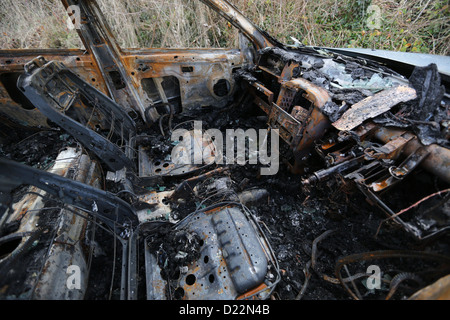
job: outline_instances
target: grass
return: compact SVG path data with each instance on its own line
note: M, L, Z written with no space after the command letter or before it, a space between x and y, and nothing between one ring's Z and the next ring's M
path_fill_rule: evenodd
M292 36L304 44L317 46L374 48L399 51L450 55L450 18L448 1L438 0L314 0L229 0L235 5L252 21L285 44L293 44ZM205 47L237 47L237 31L224 20L198 0L98 0L101 7L114 32L121 47L182 47L186 48ZM59 0L1 0L0 5L0 48L77 48L82 46L76 31L68 29L67 16Z
M7 49L32 48L78 48L83 46L76 32L69 29L66 22L68 17L60 1L34 0L0 0L0 49Z

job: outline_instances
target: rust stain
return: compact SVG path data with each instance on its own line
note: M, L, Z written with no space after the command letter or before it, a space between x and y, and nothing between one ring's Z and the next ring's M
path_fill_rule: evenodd
M264 283L262 283L262 284L255 288L241 295L236 298L238 300L242 300L246 299L255 294L264 290L268 288L266 284Z
M329 143L325 143L321 145L321 147L323 150L327 150L331 148L336 145L336 142L327 142Z
M300 89L306 91L306 97L309 101L313 102L316 107L322 108L330 99L328 92L323 88L316 85L302 78L298 78L285 82L284 85L291 88Z

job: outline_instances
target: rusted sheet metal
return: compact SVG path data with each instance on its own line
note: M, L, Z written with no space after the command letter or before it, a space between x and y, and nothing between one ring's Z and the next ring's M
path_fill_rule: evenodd
M415 152L419 148L423 147L429 154L425 160L420 164L423 168L447 182L450 183L450 150L439 145L433 144L424 147L418 139L412 139L403 147L403 154L409 155ZM385 143L387 143L402 134L404 138L410 136L416 136L409 131L406 135L402 129L383 127L379 127L374 134L375 138Z
M39 55L43 56L48 61L59 61L101 91L117 102L124 108L132 113L140 113L144 121L154 122L161 116L153 106L156 102L151 99L142 82L147 79L173 77L179 82L179 96L183 110L177 110L180 112L209 105L219 108L226 106L230 101L233 95L235 83L233 75L233 69L242 66L243 56L239 50L219 49L151 49L122 50L117 44L113 35L95 1L91 0L80 2L62 0L63 6L79 5L82 10L81 15L82 19L81 28L77 30L88 52L75 49L65 50L5 50L0 53L0 71L22 73L24 64ZM16 108L11 97L7 96L5 101L1 101L7 115L13 119L18 116L20 123L34 124L31 118L39 119L39 115L35 117L36 111L27 111L15 113ZM39 124L45 125L45 118L41 117ZM12 110L8 106L13 104Z
M50 61L58 61L62 62L75 73L79 75L84 80L88 82L97 89L104 93L106 92L106 88L100 73L93 63L90 55L85 55L83 51L74 49L68 50L58 50L52 49L36 50L0 50L0 115L4 120L8 119L17 125L21 125L29 127L48 127L47 118L30 102L26 98L20 90L16 87L17 79L23 72L25 64L39 55L43 56Z
M289 63L284 67L280 76L276 75L278 82L282 84L276 104L284 110L288 111L291 106L296 93L297 89L293 83L289 82L293 77L294 69L299 67L298 63Z
M302 123L307 119L308 113L306 109L300 106L294 106L294 107L292 110L291 115L300 122Z
M280 90L276 104L281 108L286 111L288 111L292 103L296 93L296 91L286 86L282 86Z
M281 82L288 81L294 78L296 78L295 74L295 70L298 70L300 66L299 63L293 62L289 62L283 69L280 76L279 77L279 81Z
M242 63L242 58L239 52L231 50L176 50L149 49L140 51L135 50L129 51L122 57L125 67L128 71L132 80L133 85L146 105L151 105L155 103L149 96L142 84L146 79L153 79L171 76L177 78L179 85L179 93L183 110L188 110L208 105L219 107L225 106L229 101L231 96L234 91L235 82L232 73L233 68L239 67ZM226 93L218 95L216 88L222 82L228 87Z
M70 68L80 68L80 71L85 68L89 69L93 69L93 62L90 55L86 54L85 50L75 49L12 49L8 50L0 50L0 72L23 72L23 68L25 64L37 56L42 55L48 60L57 60L62 62Z
M36 107L51 120L76 138L88 149L92 151L106 162L110 169L119 170L125 167L134 169L134 163L129 160L118 146L110 141L106 136L98 133L95 129L96 122L105 126L109 129L111 136L115 134L127 144L130 137L135 134L135 123L121 107L106 96L84 81L62 64L57 62L47 62L42 56L34 59L25 66L25 73L19 77L18 85L29 100L34 102ZM73 110L74 105L79 115L75 118L80 118L80 121L74 120L69 112L69 108ZM91 130L87 127L91 125Z
M324 89L303 78L297 78L291 79L298 64L293 63L285 65L280 76L265 68L260 66L260 69L275 77L281 85L281 87L276 103L269 104L260 97L255 96L255 102L269 117L269 125L273 128L279 129L279 136L291 146L296 160L292 170L295 173L300 173L302 169L302 163L309 152L314 142L321 138L326 132L330 124L328 117L322 112L322 108L331 100L329 93ZM292 106L293 98L299 92L304 92L304 97L311 102L311 106ZM271 91L266 88L266 90L258 90L262 92Z
M200 254L197 260L185 266L176 280L177 287L174 294L178 299L192 300L197 299L212 299L217 300L239 298L244 299L249 298L253 295L264 295L256 297L261 298L270 293L269 287L274 287L268 280L264 281L269 268L269 262L273 263L273 257L268 253L269 248L253 224L239 206L224 203L224 206L218 206L210 210L196 212L182 220L173 230L173 232L194 232L201 237ZM152 264L152 268L148 272L147 290L151 298L158 299L165 299L163 282L158 271L159 266L154 263L155 256L146 248L146 262Z
M274 103L273 103L269 111L269 119L268 121L272 129L278 129L280 137L289 144L291 144L299 130L301 123L296 119L284 110Z
M409 101L417 97L416 92L413 88L402 86L392 88L382 91L372 96L366 98L355 104L342 115L340 119L333 123L333 126L339 130L351 130L355 128L366 120L377 116L389 110L394 106L401 102Z
M330 101L330 96L326 90L302 78L296 78L285 83L286 86L300 90L304 90L306 93L305 98L312 102L313 106L312 110L302 127L301 132L298 133L292 142L292 146L294 151L294 155L296 160L294 165L293 172L300 172L303 159L307 154L315 141L324 135L330 124L329 118L322 113L322 109L326 103Z
M274 95L274 93L267 88L262 84L258 82L253 82L251 85L256 88L256 90L263 93L267 98L269 104L272 104ZM267 110L266 113L268 110L267 108Z
M177 229L184 228L185 224L191 229L203 234L205 248L202 251L202 255L197 263L191 265L186 276L181 277L180 283L183 287L187 299L226 299L235 298L239 295L246 293L262 284L267 271L268 261L266 256L264 243L258 240L256 230L238 207L223 208L213 213L197 213L184 224L179 225ZM192 218L195 223L189 222Z
M294 150L294 155L296 159L295 167L293 172L300 172L301 168L300 168L305 156L309 153L310 149L315 141L319 139L324 135L330 124L329 120L322 112L318 107L314 107L301 133L298 137L300 138L298 142L294 140L292 145L295 145Z
M410 141L416 137L411 135L407 135L404 137L400 135L386 143L386 144L378 148L370 147L365 150L366 156L371 159L396 159L400 154L404 146Z
M42 56L48 61L56 61L61 62L68 68L102 92L107 94L107 89L100 72L91 55L87 54L85 50L71 49L20 49L16 50L0 50L0 74L15 73L23 73L26 64L38 56Z
M146 107L143 102L136 89L131 82L130 72L125 68L121 57L122 53L120 48L107 24L102 12L95 0L86 0L81 2L70 0L61 0L66 10L73 5L77 5L80 9L81 21L80 26L77 30L84 45L93 58L100 71L108 89L111 98L113 99L129 112L136 111L146 122L145 111Z
M4 88L0 84L0 119L3 118L10 119L13 123L10 125L14 126L18 124L27 127L48 127L47 118L37 109L26 109L20 104L12 100ZM5 125L5 119L1 122Z
M371 183L370 187L374 192L379 192L400 182L419 165L423 161L428 157L429 153L424 147L420 147L407 157L406 160L397 167L389 167L389 176L375 182Z
M149 205L149 208L145 208L137 211L137 215L140 223L141 223L153 220L165 220L169 221L174 222L170 214L171 210L170 205L167 199L171 198L173 191L166 191L160 192L152 191L138 196L138 201L146 203Z
M175 77L179 83L179 95L183 111L209 105L219 108L228 104L234 93L235 83L232 72L234 68L240 67L242 63L242 58L239 51L226 49L201 50L148 49L144 50L129 50L121 55L124 67L131 78L130 83L136 90L140 99L147 105L151 105L156 102L149 99L143 80L171 76ZM18 50L6 50L0 52L0 77L6 78L11 75L17 77L22 73L25 64L40 54L48 61L56 61L60 62L90 84L103 93L111 97L109 90L105 81L92 55L79 50ZM28 107L16 102L0 81L0 105L4 114L18 122L33 126L39 121L36 125L46 125L46 118L39 113L32 105ZM216 87L222 83L227 88L224 95L218 95ZM155 114L153 119L157 119L159 115ZM124 101L119 100L122 106ZM16 94L21 94L18 89Z
M450 300L450 274L441 278L432 284L418 291L409 298L409 300Z
M316 107L321 108L330 100L330 96L327 91L323 88L316 85L305 79L301 78L297 78L283 83L286 87L295 89L299 90L300 89L306 91L306 98L313 103Z
M151 105L156 102L151 100L142 84L144 79L151 79L171 76L176 78L179 83L179 93L183 110L188 110L207 105L211 105L217 107L223 107L228 103L233 92L235 83L232 73L233 68L239 67L242 62L242 58L238 52L227 50L213 50L208 52L200 50L165 50L155 49L153 50L146 50L139 54L134 53L123 57L124 63L131 76L134 85L145 103ZM225 83L228 87L224 95L218 95L215 89L219 82Z

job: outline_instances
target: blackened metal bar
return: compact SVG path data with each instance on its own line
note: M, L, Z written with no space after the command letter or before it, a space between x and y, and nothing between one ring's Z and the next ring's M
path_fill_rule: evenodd
M44 171L10 160L0 158L0 193L10 193L13 188L23 184L33 185L62 200L64 203L82 208L91 214L95 214L103 222L111 228L118 227L122 229L122 237L127 239L127 234L126 230L138 225L138 220L134 210L128 203L110 193L92 186L51 173Z
M62 64L57 62L46 62L44 58L39 57L29 62L25 67L25 73L18 79L18 86L29 100L46 116L52 121L64 129L83 144L86 148L92 151L111 169L116 171L125 167L133 171L135 167L134 163L118 146L99 134L62 113L69 108L77 98L81 95L96 103L96 107L104 114L111 114L115 117L107 117L112 129L114 121L122 123L130 136L135 136L135 125L132 119L113 101L96 89L81 79ZM117 126L118 135L121 127Z

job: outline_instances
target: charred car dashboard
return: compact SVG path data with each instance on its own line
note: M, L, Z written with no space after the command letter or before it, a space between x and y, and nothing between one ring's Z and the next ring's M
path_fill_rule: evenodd
M0 199L0 296L4 299L278 299L417 298L443 297L438 288L448 288L450 211L449 204L449 75L440 72L435 64L421 67L320 48L284 46L251 23L226 0L202 0L240 30L240 49L152 49L124 50L118 46L95 0L62 0L64 7L79 6L81 14L79 33L86 50L0 50L0 116L1 120ZM251 149L253 136L244 136L244 161L234 158L234 144L225 148L217 133L232 129L265 132L259 139L259 146L271 139L271 163L256 160L263 158L262 150ZM378 287L370 286L373 276L367 266L380 268ZM281 164L268 174L263 171L276 162ZM199 149L201 161L195 160Z

